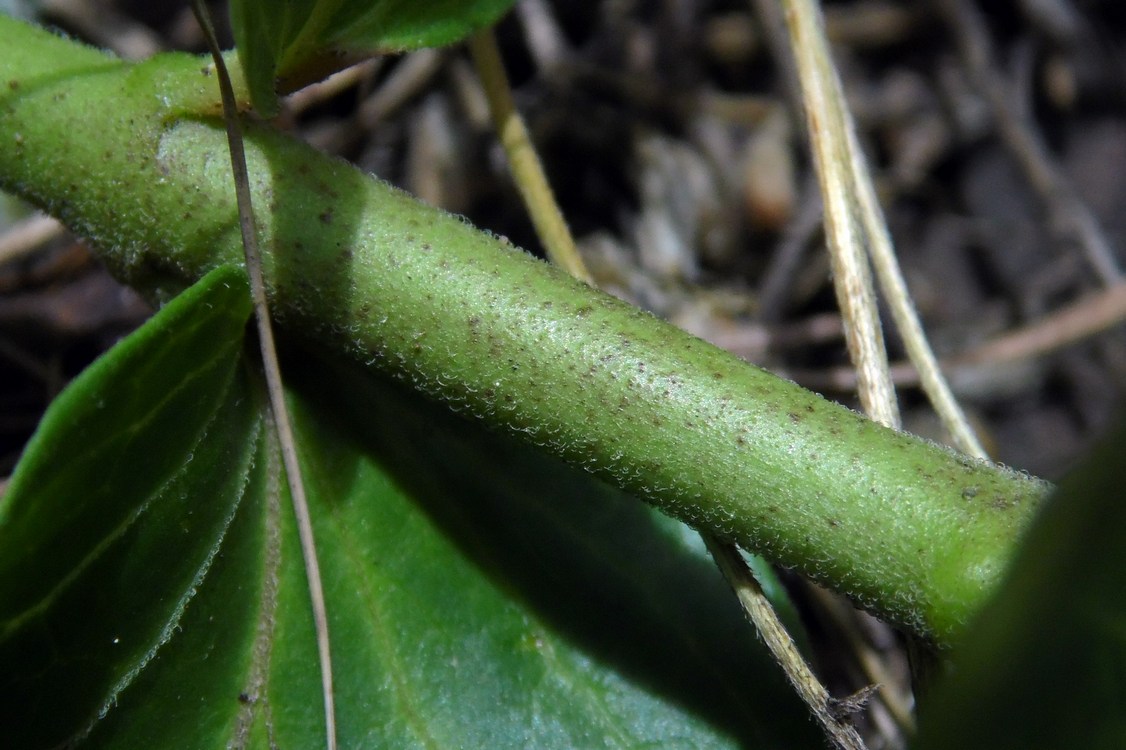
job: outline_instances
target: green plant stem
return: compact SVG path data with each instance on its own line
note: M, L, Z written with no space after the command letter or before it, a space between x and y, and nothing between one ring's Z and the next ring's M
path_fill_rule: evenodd
M864 156L858 144L853 119L845 101L841 80L832 62L819 4L814 0L782 0L801 88L807 128L823 197L825 227L834 273L834 284L844 323L849 352L857 375L860 400L867 415L886 426L899 430L901 421L871 278L869 257L875 265L888 302L913 361L919 367L926 392L960 448L979 459L987 458L939 372L902 280ZM921 663L928 649L909 638L914 683L920 685Z
M492 30L478 32L469 42L479 74L487 94L494 123L512 166L512 173L530 214L541 217L535 224L540 241L548 250L552 262L565 268L572 277L596 286L577 249L541 167L541 163L513 102L510 85L504 70ZM745 613L801 698L834 746L843 750L863 750L864 743L855 729L843 723L829 711L830 696L806 662L735 544L702 529L700 535L721 573L732 589Z
M949 645L991 591L1049 485L1026 475L981 463L880 426L594 290L500 241L265 126L247 125L245 134L254 201L258 204L265 274L277 323L287 333L319 342L499 430L511 432L649 501L675 517L808 575L877 614L942 646ZM207 270L242 257L223 126L201 114L215 112L214 92L198 58L172 54L133 66L1 16L0 34L7 49L0 66L0 178L5 186L34 201L95 242L116 275L159 300L175 293Z

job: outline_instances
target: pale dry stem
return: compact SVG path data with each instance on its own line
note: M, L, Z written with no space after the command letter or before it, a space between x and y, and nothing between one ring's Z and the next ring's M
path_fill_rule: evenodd
M764 642L781 665L792 686L811 711L834 746L840 750L864 750L865 744L856 729L848 721L848 717L837 709L838 704L809 668L791 636L778 617L754 576L734 545L722 542L710 535L703 535L707 547L732 588L745 612L755 625Z
M593 286L593 281L577 250L569 229L562 215L522 118L514 106L508 79L503 67L492 29L487 29L477 33L469 39L469 46L479 76L485 89L495 127L507 157L511 173L549 259L575 277Z
M845 322L846 342L858 375L860 400L865 412L874 420L890 427L899 427L900 419L894 390L888 371L887 358L866 251L868 244L864 225L860 217L849 145L852 126L846 115L838 78L830 60L819 10L811 0L787 0L784 4L805 107L808 133L821 186L827 240L831 255L837 299Z

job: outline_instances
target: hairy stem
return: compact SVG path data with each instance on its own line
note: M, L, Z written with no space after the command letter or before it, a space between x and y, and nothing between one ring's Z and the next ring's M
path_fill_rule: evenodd
M487 92L495 126L508 156L513 175L530 214L538 218L535 222L538 236L552 262L564 268L571 276L594 286L592 279L563 219L563 215L548 185L533 145L515 105L492 30L476 33L470 42L479 75ZM745 613L801 698L805 702L833 745L846 750L863 750L864 744L856 730L843 724L828 711L830 696L805 661L735 544L701 529L701 537L723 576L732 589Z
M247 124L246 141L253 197L258 206L265 276L279 327L288 334L318 341L500 430L515 433L700 528L807 574L883 617L941 645L949 644L995 585L1048 485L877 425L597 291L492 237L269 128ZM93 240L117 275L157 298L173 294L212 267L242 258L226 142L210 83L198 58L171 54L132 66L0 16L0 36L7 48L0 70L0 180Z

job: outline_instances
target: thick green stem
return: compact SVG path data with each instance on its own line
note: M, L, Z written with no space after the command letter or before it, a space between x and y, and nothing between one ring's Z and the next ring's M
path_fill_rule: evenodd
M495 428L510 431L638 495L688 523L746 546L854 598L861 605L942 645L948 644L993 586L1048 485L1018 473L971 460L915 438L888 430L594 290L450 215L443 214L337 160L325 157L266 126L249 125L246 144L274 309L284 330L327 344ZM241 260L237 218L222 123L207 117L217 101L215 82L200 59L175 54L130 66L0 16L0 37L7 52L0 61L0 181L43 206L94 241L118 276L158 297L174 293L214 266Z

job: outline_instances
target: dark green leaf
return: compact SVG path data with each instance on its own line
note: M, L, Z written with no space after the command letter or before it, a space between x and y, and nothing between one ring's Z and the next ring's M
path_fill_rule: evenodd
M214 559L216 545L231 526L251 461L256 411L238 367L244 326L250 311L249 297L239 271L227 267L212 273L87 370L55 401L26 451L0 507L0 702L6 747L47 747L81 732L117 702L120 693L173 636Z
M1122 492L1126 482L1123 449L1126 444L1126 426L1123 422L1061 486L1030 531L1012 567L1009 580L982 612L958 651L953 676L940 687L924 715L918 748L983 750L1069 748L1116 750L1126 746L1126 503Z
M316 369L298 383L308 402L300 421L320 547L336 551L324 562L328 579L334 644L344 643L341 710L344 735L368 730L354 724L367 711L386 717L382 746L539 747L797 747L819 743L806 715L755 638L694 532L636 501L520 443L485 431L414 395L346 369ZM280 684L313 683L311 639Z
M343 747L791 747L817 744L810 722L745 624L694 534L643 505L509 439L495 436L403 391L347 369L308 362L288 364L297 386L292 398L328 598ZM248 307L240 272L226 268L207 277L73 385L47 417L0 508L0 720L6 743L23 748L47 747L86 733L92 747L314 747L324 740L319 675L300 552L270 440L265 433L257 376L244 365L241 349Z
M296 0L274 3L261 0L233 0L230 7L231 21L239 53L255 106L268 116L277 110L277 83L281 79L283 88L299 83L306 83L328 72L342 61L384 53L447 45L494 23L514 4L514 0Z

